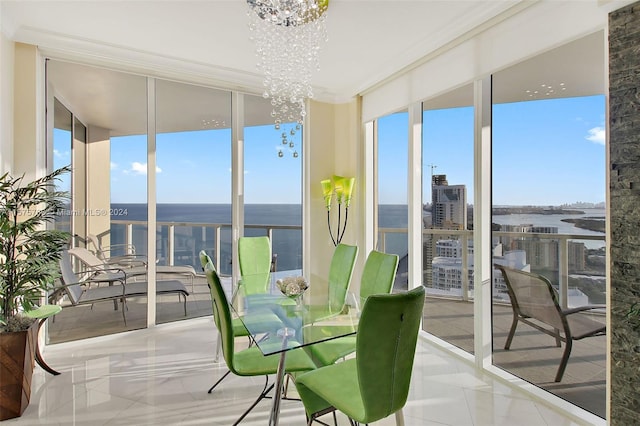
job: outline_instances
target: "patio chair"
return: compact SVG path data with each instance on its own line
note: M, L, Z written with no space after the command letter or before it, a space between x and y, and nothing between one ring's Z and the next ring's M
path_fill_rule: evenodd
M295 384L304 405L309 426L320 416L338 410L347 415L353 424L376 422L395 413L398 424L403 424L402 409L407 401L420 323L424 306L425 290L423 285L407 292L394 294L372 294L364 303L356 337L356 357L311 371L297 375Z
M133 244L118 244L107 246L103 246L97 236L93 234L87 234L86 239L93 247L93 253L101 260L106 263L119 265L124 267L141 266L145 266L148 261L147 256L138 254L136 254L135 247ZM122 254L117 255L113 252L118 252Z
M278 365L281 359L280 354L265 356L256 345L239 351L235 350L235 337L230 307L219 277L212 264L208 264L205 270L211 291L214 321L222 338L222 346L224 358L230 371L239 376L266 376L265 384L259 396L240 417L234 424L234 426L241 422L262 399L267 398L269 393L273 388L275 384L269 384L269 375L275 374L278 370ZM315 365L303 349L288 350L284 367L286 373L309 371L314 369Z
M87 248L76 247L68 250L69 253L80 261L84 267L84 271L88 273L87 277L94 279L98 278L102 274L115 267L119 270L126 274L127 278L145 276L147 273L147 266L136 266L126 267L106 263L93 254ZM156 275L176 275L186 277L190 279L193 293L194 279L196 272L192 266L186 265L175 266L171 265L156 265Z
M397 255L393 254L388 254L373 250L369 253L362 272L360 290L359 295L360 303L365 303L370 296L377 294L386 294L390 293L395 279L399 259ZM356 336L346 336L313 345L309 348L314 360L318 365L329 365L334 363L338 360L356 351Z
M565 342L565 349L554 382L561 382L572 348L572 341L594 336L606 334L606 325L593 319L587 315L580 314L595 309L604 309L606 305L591 305L568 309L562 309L559 304L559 298L557 292L548 279L543 276L519 270L509 268L496 264L495 267L500 270L506 284L513 312L513 321L505 345L504 349L509 351L518 323L522 322L538 330L555 338L557 347L561 347L561 342Z
M126 298L131 297L147 296L148 283L140 281L127 283L125 273L121 270L115 270L105 271L103 275L95 277L80 277L72 271L71 256L67 250L63 250L61 258L59 262L61 275L59 282L50 296L50 304L65 293L72 306L86 305L104 301L120 301L123 319L126 327ZM186 298L189 294L183 283L176 280L156 281L156 294L176 294L183 299L185 317L187 315ZM110 286L96 287L87 286L96 282L108 282Z

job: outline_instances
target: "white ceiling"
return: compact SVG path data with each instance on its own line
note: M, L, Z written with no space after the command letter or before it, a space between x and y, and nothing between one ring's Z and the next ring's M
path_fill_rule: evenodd
M42 47L62 46L79 51L85 49L92 53L125 51L132 60L153 57L183 62L209 72L213 77L260 89L261 80L256 70L256 58L253 45L249 38L247 7L245 0L172 0L35 1L2 0L3 31L16 39L37 44ZM328 42L323 44L320 56L320 71L313 76L316 98L329 101L348 99L505 11L520 2L503 0L393 1L331 0L327 14Z
M71 59L77 56L86 64L123 66L130 71L139 68L142 74L168 76L189 75L191 80L254 93L261 93L261 77L256 71L254 47L249 38L246 0L182 0L24 1L0 0L0 15L3 33L14 40L38 45L45 54ZM321 49L320 70L313 78L315 98L329 102L342 102L350 99L468 33L526 8L527 2L500 0L392 1L330 0L327 20L329 40ZM144 132L145 121L136 111L146 111L144 79L136 76L50 60L50 76L60 97L87 123L111 129L112 135ZM494 74L494 102L512 102L527 99L526 90L563 82L568 89L561 96L589 95L604 92L604 38L601 31ZM167 122L167 129L192 128L207 119L226 120L229 117L209 117L185 114L197 106L196 97L209 104L208 111L217 111L212 102L226 103L225 93L210 90L207 101L201 88L190 91L188 103L173 102L177 107L164 115L175 118L175 124ZM466 87L431 100L425 107L437 108L472 104L472 89ZM255 123L269 121L259 103L263 99L257 96L254 102ZM179 123L180 115L192 117L190 123Z

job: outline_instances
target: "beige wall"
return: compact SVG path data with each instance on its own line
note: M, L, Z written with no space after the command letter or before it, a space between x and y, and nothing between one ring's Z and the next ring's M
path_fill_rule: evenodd
M341 176L356 177L354 196L349 212L349 222L342 243L362 246L364 231L358 218L362 207L358 202L364 175L358 168L358 158L361 139L360 124L360 102L356 101L337 105L311 101L309 109L310 122L308 126L308 151L305 159L308 170L309 229L307 231L310 239L305 242L310 258L308 272L314 284L311 291L312 295L326 292L324 285L316 285L320 283L326 284L330 262L334 247L328 232L326 211L320 181L328 178L335 174ZM359 280L359 270L364 262L365 251L361 247L351 290L359 288L354 286ZM333 225L337 224L332 214ZM334 202L332 213L336 207Z
M13 155L13 93L14 63L14 43L7 38L0 31L0 175L12 171Z
M28 181L46 174L46 152L44 140L44 113L39 106L44 104L44 81L42 68L43 64L41 60L36 46L19 43L15 43L14 94L13 110L14 114L13 131L13 173L16 175L24 173Z

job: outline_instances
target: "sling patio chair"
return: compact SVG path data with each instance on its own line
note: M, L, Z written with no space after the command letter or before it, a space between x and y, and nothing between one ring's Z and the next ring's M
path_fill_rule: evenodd
M573 340L578 340L589 337L606 334L606 324L598 321L583 313L597 309L604 310L606 305L590 305L567 309L561 308L557 291L546 277L496 264L495 267L500 270L504 279L511 302L513 314L513 321L505 345L504 349L509 350L519 322L522 322L538 330L555 338L556 344L560 348L561 342L565 342L565 347L554 382L561 382L571 352Z
M109 270L115 267L122 271L128 278L146 276L148 270L147 266L139 266L125 267L106 263L85 248L75 247L67 251L73 256L83 265L83 269L88 275L95 279L99 275L104 273L103 270ZM195 269L191 266L187 265L183 266L165 265L156 265L156 275L161 275L182 276L190 279L192 292L194 287L194 279L196 275Z
M117 265L122 267L143 266L147 265L148 259L146 255L136 254L136 250L134 244L116 244L108 246L103 246L97 236L93 234L87 234L86 239L93 247L92 252L105 263Z
M126 298L135 297L147 296L148 283L140 281L132 282L127 282L127 278L122 270L113 270L97 277L79 277L72 269L71 256L67 250L63 250L59 263L61 275L59 279L59 284L53 290L50 296L50 304L66 294L72 306L86 305L104 301L120 301L123 319L126 327ZM179 299L183 299L185 317L187 314L186 299L189 294L183 283L177 280L156 281L156 294L177 294ZM95 287L89 285L97 282L108 282L109 286Z
M336 425L335 409L348 416L352 425L362 423L368 424L395 414L398 424L404 424L402 409L407 401L418 335L424 305L425 291L424 286L420 286L405 293L371 295L364 304L359 322L356 338L356 357L297 375L294 382L304 405L309 426L320 416L333 412Z

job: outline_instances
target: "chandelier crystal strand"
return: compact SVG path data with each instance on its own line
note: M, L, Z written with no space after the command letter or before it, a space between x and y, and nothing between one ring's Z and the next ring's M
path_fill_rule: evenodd
M294 158L298 156L293 139L302 126L306 115L306 99L313 97L311 82L313 72L319 70L319 61L320 43L327 40L326 21L326 10L328 6L328 0L246 0L250 7L248 13L250 19L249 26L251 33L250 38L255 43L258 60L257 67L264 75L264 98L270 98L273 109L271 115L274 120L275 129L281 131L281 148L278 155L283 156L282 149L288 148L292 151Z

